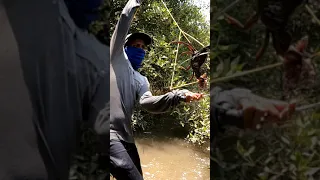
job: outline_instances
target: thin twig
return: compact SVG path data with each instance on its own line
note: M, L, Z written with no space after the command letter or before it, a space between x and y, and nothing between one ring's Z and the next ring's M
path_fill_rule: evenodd
M175 74L176 62L178 57L179 47L179 43L177 46L177 51L174 63L174 68L172 73L172 77L170 87L170 89L172 89L174 76ZM179 37L179 42L181 38L181 32L180 30Z
M183 35L190 44L191 44L190 40L186 37L188 36L194 40L202 46L204 47L204 45L195 38L187 33L181 29L179 25L169 10L163 0L161 0L164 5L170 16L173 20L177 26L180 31L181 31Z
M216 47L218 47L220 42L221 34L219 33L217 40Z
M259 72L265 70L270 69L281 66L283 63L284 62L281 62L277 63L265 66L250 70L241 72L236 74L232 75L226 77L216 78L211 81L211 83L214 83L224 81L238 77L250 74L257 72Z
M185 60L180 63L179 65L181 65L186 62L191 60L193 58L189 58Z
M220 16L225 13L230 9L232 8L242 0L236 0L233 2L228 6L214 16L211 22L213 25L214 23L218 18Z
M283 63L279 62L281 63L277 63L269 65L262 67L261 67L251 70L240 72L236 74L224 77L218 78L213 79L210 83L214 83L224 81L238 77L250 74L257 72L264 71L262 70L270 69L281 66Z
M173 20L177 26L180 31L183 32L183 30L182 30L177 22L167 7L163 0L161 0L163 4L170 16ZM190 44L191 44L191 43L187 37L186 37L184 33L183 34L184 36Z
M308 5L305 5L305 6L307 10L317 23L319 25L320 25L320 21L312 10Z
M262 71L267 69L271 69L282 65L284 63L276 63L274 64L273 64L258 68L251 70L245 71L232 75L226 77L216 78L211 81L210 80L210 84L213 83L224 81L238 77L246 75L257 72ZM197 83L197 81L193 82L178 86L171 88L174 89L180 88L182 87L192 85Z
M195 38L189 34L184 31L182 31L183 33L187 35L191 38L198 43L203 47L205 46Z
M320 106L320 102L318 102L316 103L310 104L298 107L297 109L296 107L296 111L303 111L308 109L313 108Z
M274 68L283 65L283 64L284 63L281 62L277 63L265 66L250 70L246 71L239 72L239 73L224 77L212 79L212 81L210 81L210 84L219 82L224 81L226 81L234 78L243 76L257 72L259 72L265 70ZM183 87L198 83L197 82L197 81L195 82L189 83L172 88L175 89Z
M176 89L187 86L192 85L198 83L198 81L194 81L196 82L193 82L185 84L178 86L172 88L172 89Z

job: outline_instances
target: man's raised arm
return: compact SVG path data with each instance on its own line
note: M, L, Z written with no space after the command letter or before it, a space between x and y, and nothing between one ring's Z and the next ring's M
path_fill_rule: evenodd
M141 5L141 0L129 0L123 10L116 26L110 42L110 52L111 62L114 61L116 56L123 52L123 46L125 42L126 37L130 27L135 13L137 8Z

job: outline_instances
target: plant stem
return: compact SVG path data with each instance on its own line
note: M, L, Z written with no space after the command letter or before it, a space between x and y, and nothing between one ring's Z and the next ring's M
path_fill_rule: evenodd
M179 43L177 46L177 51L174 63L174 68L172 73L172 77L170 87L170 89L172 89L174 76L175 73L176 63L178 57L179 47ZM179 37L179 42L181 38L181 32L180 30Z
M274 64L273 64L262 67L251 70L245 71L232 75L224 77L218 78L213 79L210 83L214 83L224 81L238 77L239 77L250 74L257 72L264 71L262 70L270 69L281 66L284 63L276 63Z
M194 40L202 46L204 47L204 45L198 41L198 40L187 33L181 29L179 25L176 20L175 20L173 16L170 12L163 0L161 0L164 6L168 12L170 16L173 20L177 26L180 31L190 44L191 44L191 43L187 37L188 36Z
M235 1L231 3L231 4L221 11L214 16L211 22L213 25L215 22L218 18L220 16L225 13L230 9L232 8L242 0L235 0Z
M320 25L320 21L312 10L308 5L305 5L305 6L307 10L317 23L319 25Z

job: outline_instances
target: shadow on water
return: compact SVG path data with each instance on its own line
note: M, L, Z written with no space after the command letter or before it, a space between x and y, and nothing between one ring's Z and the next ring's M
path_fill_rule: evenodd
M161 123L161 125L147 132L143 131L136 132L135 137L136 144L138 149L145 180L154 180L158 179L165 180L192 180L197 179L206 180L210 180L210 161L209 145L207 144L200 147L187 142L185 138L188 134L188 129L167 121L166 123Z

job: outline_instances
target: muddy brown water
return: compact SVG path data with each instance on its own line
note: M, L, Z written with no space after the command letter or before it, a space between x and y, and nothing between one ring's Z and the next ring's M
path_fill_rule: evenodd
M166 138L144 137L136 137L136 143L139 153L144 176L145 180L210 180L210 164L209 149L196 147L193 145L180 138Z
M210 155L209 142L201 146L197 146L185 140L189 132L188 128L182 126L175 120L160 120L155 123L154 128L148 130L148 132L140 129L135 132L135 141L140 157L144 180L210 180ZM116 180L111 178L110 178L110 180Z

